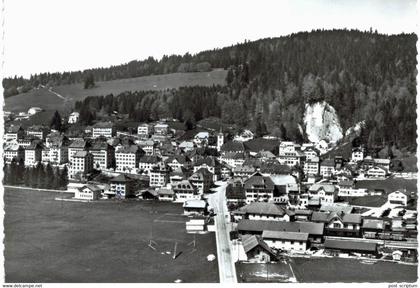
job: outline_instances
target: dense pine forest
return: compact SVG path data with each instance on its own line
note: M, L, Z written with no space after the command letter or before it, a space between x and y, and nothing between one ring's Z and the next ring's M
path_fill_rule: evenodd
M173 117L186 122L193 123L210 116L220 117L225 123L251 127L260 134L272 134L287 139L299 140L306 137L300 131L305 104L324 100L336 109L344 130L361 121L365 121L364 140L371 147L392 144L402 147L414 148L416 139L416 44L417 38L416 34L384 35L378 33L342 30L304 32L282 37L250 41L228 47L201 52L195 55L165 56L159 61L152 58L142 61L133 61L124 65L74 72L33 75L30 79L16 78L2 80L6 96L10 96L40 84L55 85L80 82L93 75L94 81L100 81L174 72L205 71L211 68L228 68L227 87L188 87L162 92L153 91L130 92L100 97L90 97L76 104L76 109L81 111L83 121L91 122L98 111L109 113L115 110L121 113L127 113L131 119L138 121L148 121L166 117Z

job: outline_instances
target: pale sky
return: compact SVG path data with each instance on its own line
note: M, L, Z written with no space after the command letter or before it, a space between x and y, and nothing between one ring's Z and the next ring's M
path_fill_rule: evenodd
M45 0L5 0L4 76L21 75L27 77L31 74L42 72L70 71L121 64L136 59L140 60L152 56L159 59L164 55L194 53L204 50L227 46L248 40L255 40L267 37L275 37L301 31L306 31L319 28L356 28L361 30L376 29L381 33L394 34L403 32L410 33L416 31L416 0L410 0L293 0L289 1L273 0L250 1L246 0L162 0L136 1L122 0L116 1L73 0L69 1Z

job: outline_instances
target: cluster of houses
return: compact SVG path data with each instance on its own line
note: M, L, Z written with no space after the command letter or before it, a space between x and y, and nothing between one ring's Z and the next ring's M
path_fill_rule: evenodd
M6 164L12 161L23 162L25 166L33 166L40 162L67 168L70 181L68 189L75 192L75 199L94 200L101 198L127 198L136 197L184 203L185 213L204 214L208 209L204 195L210 191L215 182L222 179L227 181L226 199L246 251L266 251L269 259L274 250L287 250L304 251L320 245L336 250L350 250L357 253L376 253L377 247L359 240L364 238L402 240L416 236L415 219L397 218L370 219L353 212L353 207L340 205L337 201L339 197L365 197L372 192L355 186L355 179L382 179L390 175L390 159L371 158L362 147L353 149L350 160L339 156L323 159L314 143L297 144L293 142L267 138L254 138L252 132L247 130L228 140L228 134L221 132L199 132L188 139L182 136L182 131L172 128L169 122L145 123L138 125L136 133L118 132L113 122L99 122L90 127L83 127L82 131L61 133L39 125L26 128L19 126L6 127L4 138L4 156ZM397 206L406 207L411 194L404 191L396 191L388 195L388 201ZM68 123L77 123L79 114L73 112ZM347 240L329 238L340 236Z
M390 218L383 218L365 217L354 211L354 207L345 204L339 205L324 204L316 211L308 209L291 210L283 206L268 202L253 202L231 212L232 220L236 227L237 234L241 242L248 261L253 262L264 262L277 261L282 253L306 253L312 251L322 250L329 255L338 255L344 253L356 256L375 257L380 256L380 250L387 249L390 254L396 252L399 261L402 255L413 262L417 260L417 241L416 219L400 217Z

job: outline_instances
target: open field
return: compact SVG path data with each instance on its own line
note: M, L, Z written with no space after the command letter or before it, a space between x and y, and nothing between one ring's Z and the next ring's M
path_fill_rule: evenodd
M400 189L406 189L410 192L417 192L417 180L415 179L390 178L389 178L383 180L360 180L355 183L356 188L367 188L368 190L383 189L386 194L393 192Z
M194 85L209 86L216 84L225 85L226 71L222 69L216 69L210 72L178 73L148 76L102 82L96 82L96 87L91 89L83 89L83 83L57 86L52 88L53 91L63 96L65 100L59 97L47 89L43 88L37 90L35 89L26 93L13 96L5 99L5 105L4 110L9 111L26 111L31 107L40 107L47 110L67 110L74 105L74 102L83 99L88 96L106 95L111 93L115 95L125 91L156 90L163 90L181 87L182 86L196 86Z
M387 282L415 282L417 279L417 266L411 265L406 265L388 262L378 262L374 264L364 264L359 261L361 260L337 258L320 258L316 259L300 258L292 258L291 263L298 282L308 283L313 282L317 283L322 282L374 282L378 283Z
M118 202L110 201L101 201L88 203L53 201L60 193L42 192L5 188L5 218L4 222L5 236L5 251L4 251L6 282L113 282L173 282L177 279L181 279L185 282L218 282L218 272L217 261L208 262L206 256L211 253L216 255L215 234L196 235L196 251L188 244L194 239L194 235L185 233L185 222L188 217L182 216L182 208L181 204L137 201ZM157 243L155 251L147 246L151 238ZM177 258L172 259L175 243L177 242Z
M292 271L288 262L283 260L276 263L269 263L265 264L259 263L236 263L236 266L238 282L242 283L263 282L281 282L285 283L294 282L294 275Z
M361 206L374 207L380 207L386 203L388 198L384 195L374 195L374 196L354 197L342 197L343 200L351 205Z

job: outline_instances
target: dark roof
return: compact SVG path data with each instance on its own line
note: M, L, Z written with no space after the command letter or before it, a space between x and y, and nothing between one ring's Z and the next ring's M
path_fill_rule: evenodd
M227 199L246 199L245 192L243 186L239 185L238 186L234 186L231 184L229 184L226 188L226 195Z
M35 142L33 142L24 149L26 150L32 150L41 148L43 147L39 144L41 143Z
M294 211L296 213L294 214L298 216L301 215L306 215L308 216L312 215L313 211L308 209L298 209Z
M127 145L125 146L124 146L117 150L115 153L136 153L141 150L142 150L139 146L135 145Z
M90 153L87 151L78 151L72 156L75 157L85 157Z
M94 123L93 128L110 128L114 126L115 125L111 122L99 122L95 124Z
M245 150L244 144L242 142L236 141L228 141L222 145L221 150L223 152L231 152L229 151L236 152L240 152L240 151L244 152Z
M363 219L363 223L362 227L364 228L373 229L383 230L384 226L384 221L380 219Z
M307 241L308 239L309 234L308 233L298 232L275 231L268 230L264 230L262 236L263 239L277 239L297 241Z
M249 158L245 160L243 164L245 167L245 165L247 166L251 166L256 168L260 168L262 165L262 161L260 159L254 158Z
M161 160L160 159L158 156L154 155L147 155L140 157L139 163L140 162L141 163L157 163Z
M24 130L23 129L20 125L16 126L18 125L12 125L10 126L6 129L6 133L16 133L20 130Z
M269 162L262 163L260 171L261 171L261 173L275 174L282 175L290 175L292 170L291 169L289 166L280 164L278 161L267 161Z
M87 141L84 139L76 139L72 141L72 142L69 146L69 148L85 148L87 145Z
M264 186L264 188L274 190L274 183L271 179L270 177L266 177L257 172L245 181L244 185L245 189L249 189L254 187L255 186Z
M287 194L287 192L286 185L275 185L275 188L273 192L273 197L279 197L283 195Z
M265 151L269 151L276 155L277 155L280 142L279 140L273 139L255 138L244 143L245 148L250 151L255 152Z
M278 205L273 203L261 202L253 202L241 208L238 210L247 214L272 215L281 216L281 217L287 214L291 215L294 213Z
M270 247L263 241L261 237L254 235L250 235L252 236L245 236L242 238L242 242L245 253L247 253L249 252L258 246L259 246L269 253L273 255L274 257L274 254Z
M92 145L90 149L91 150L105 150L107 149L112 146L107 143L108 142L102 141L95 141Z
M332 159L326 159L321 162L321 166L335 167L335 161Z
M239 221L237 230L246 232L249 231L262 233L265 230L279 231L298 232L302 232L307 233L311 235L323 235L324 225L323 223L303 222L287 222L279 221L257 220L253 220L243 219Z
M217 163L215 158L210 156L208 157L200 158L195 162L194 166L200 166L204 164L206 164L208 166L214 167Z
M367 242L363 242L358 240L344 240L328 239L327 237L324 244L326 249L332 249L347 250L362 251L371 252L375 252L377 247L376 243Z
M119 183L131 181L133 180L132 178L124 174L121 174L111 179L110 182L119 182Z
M187 156L183 155L175 155L168 157L168 159L164 162L169 163L173 161L176 160L181 164L185 164L191 162L191 161Z

